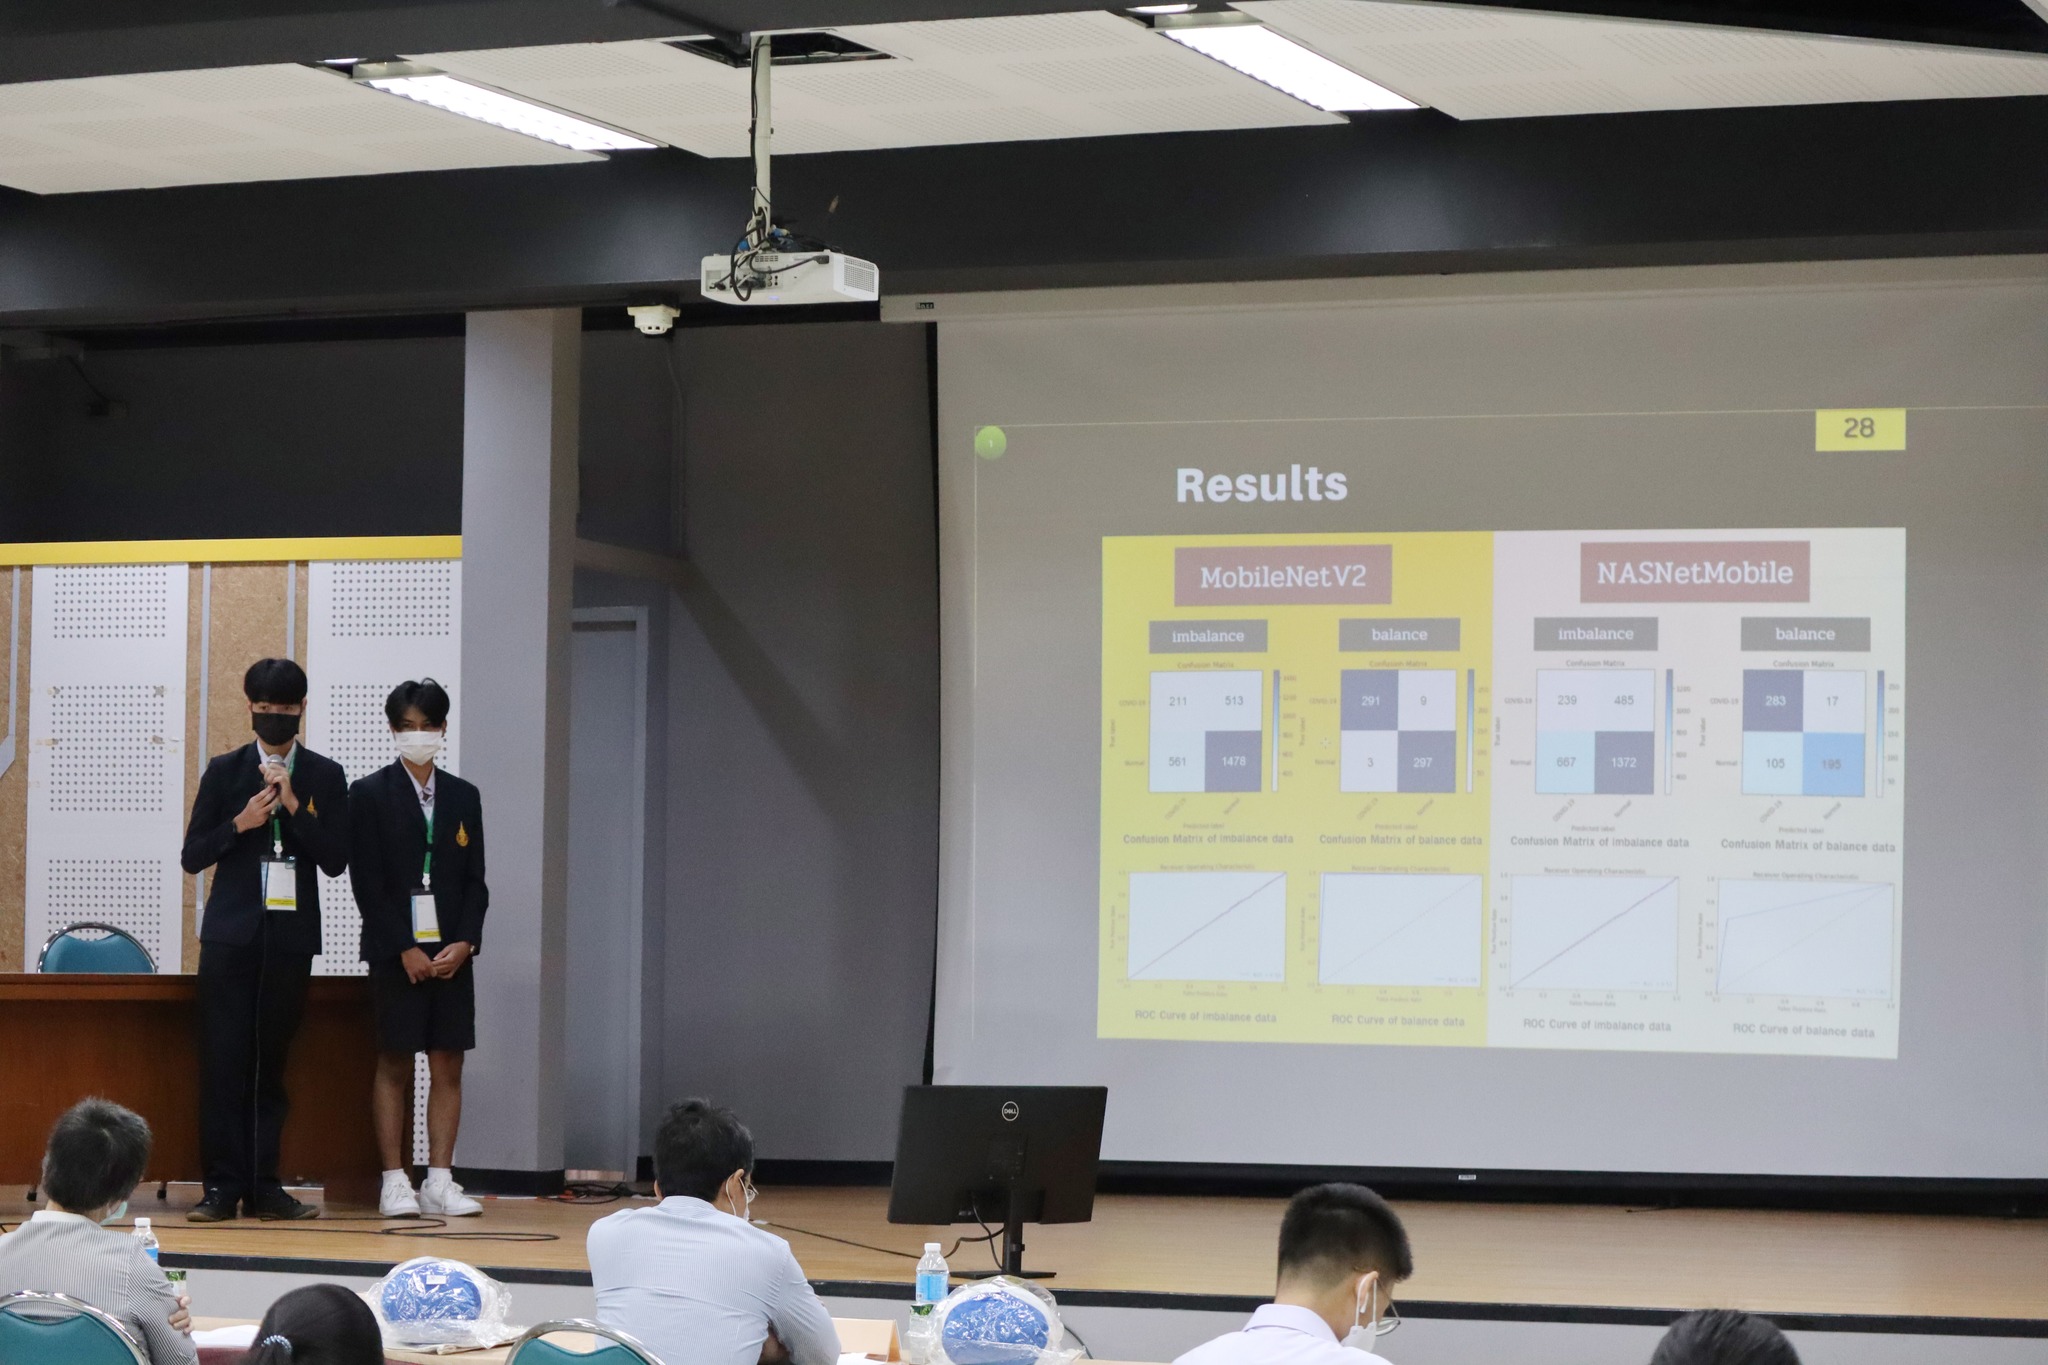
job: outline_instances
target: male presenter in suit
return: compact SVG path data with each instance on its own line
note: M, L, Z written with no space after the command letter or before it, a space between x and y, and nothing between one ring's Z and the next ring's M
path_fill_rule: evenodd
M320 1211L288 1195L278 1175L280 1134L288 1107L283 1080L289 1047L301 1018L313 958L321 949L318 871L337 877L346 866L349 843L347 781L341 766L297 743L308 690L306 673L290 659L269 658L251 665L243 679L255 741L213 759L201 777L180 861L188 874L213 868L201 925L198 978L201 1030L200 1138L205 1193L187 1218L200 1223L235 1218L238 1206L263 1219L308 1219Z
M460 1120L463 1055L475 1045L474 967L488 902L480 798L477 787L435 766L445 740L450 699L439 683L426 679L400 684L387 698L386 713L400 757L353 785L352 882L363 919L362 956L369 969L379 1048L373 1092L373 1115L384 1168L379 1210L387 1217L477 1215L482 1207L452 1180L452 1163ZM427 1114L429 1170L416 1194L405 1172L405 1113L413 1079L413 1057L422 1051L428 1056L430 1080Z

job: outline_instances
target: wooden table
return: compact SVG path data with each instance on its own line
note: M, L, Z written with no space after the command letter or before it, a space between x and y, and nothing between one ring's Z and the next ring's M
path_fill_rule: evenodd
M197 977L187 975L0 974L0 1185L38 1183L46 1136L55 1119L76 1100L91 1095L112 1099L144 1115L155 1133L148 1181L199 1179ZM283 1134L280 1173L288 1183L326 1183L331 1194L339 1188L372 1190L380 1168L370 1117L370 1094L375 1052L366 978L316 976L309 984L304 1018L292 1049L286 1079L293 1106Z

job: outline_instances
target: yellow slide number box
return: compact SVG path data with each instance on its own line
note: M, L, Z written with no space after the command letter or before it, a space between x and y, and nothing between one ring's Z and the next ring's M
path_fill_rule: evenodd
M1816 412L1816 450L1822 452L1845 451L1904 451L1906 447L1906 408L1891 409L1823 409Z

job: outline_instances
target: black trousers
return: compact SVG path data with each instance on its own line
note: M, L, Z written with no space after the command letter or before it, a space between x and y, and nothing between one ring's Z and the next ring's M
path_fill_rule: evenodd
M281 1131L289 1107L283 1077L290 1045L301 1021L312 961L311 955L274 948L267 929L255 944L241 946L202 942L198 972L201 1039L200 1136L204 1183L208 1191L242 1199L255 1198L283 1188L277 1172Z

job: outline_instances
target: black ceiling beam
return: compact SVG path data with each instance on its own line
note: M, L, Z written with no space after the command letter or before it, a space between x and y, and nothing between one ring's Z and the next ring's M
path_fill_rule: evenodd
M671 37L705 27L733 31L1057 12L1096 8L1073 0L9 0L0 6L0 83L98 75L546 44ZM2021 0L1446 0L1453 3L2047 52L2048 25Z
M1438 0L1442 3L1482 4L1488 7L1885 40L2048 53L2048 23L2023 0Z
M1015 143L786 157L777 164L778 211L803 229L879 263L889 292L1631 264L2048 251L2048 99L2020 98L1461 122L1427 111L1381 115L1336 127ZM441 312L531 304L612 304L665 287L695 307L699 256L724 249L742 225L748 184L746 163L659 151L599 163L40 197L0 191L0 326L144 325L182 320Z

